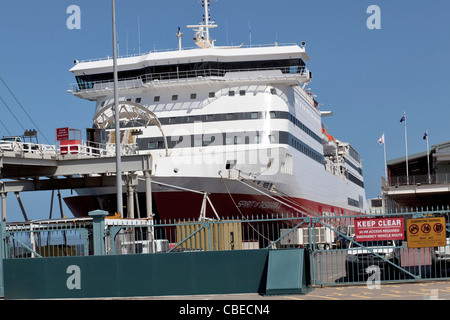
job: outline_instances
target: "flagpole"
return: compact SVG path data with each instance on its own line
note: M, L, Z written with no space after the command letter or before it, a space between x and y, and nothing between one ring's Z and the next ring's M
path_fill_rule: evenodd
M426 130L426 135L427 151L427 155L428 171L428 181L430 185L431 183L430 166L429 155L429 145L428 134L428 130Z
M384 150L384 154L385 170L385 184L388 185L388 181L387 168L386 151L386 140L384 132L383 134L383 138Z
M407 139L407 135L406 118L406 112L404 112L404 116L405 118L404 122L405 134L405 139L406 157L406 171L407 185L409 185L409 178L408 161L408 156Z
M385 134L383 131L382 140L384 149L384 153L385 177L385 186L389 186L388 176L387 172L387 166L386 147L386 141ZM382 209L385 214L386 212L386 196L384 192L382 192Z

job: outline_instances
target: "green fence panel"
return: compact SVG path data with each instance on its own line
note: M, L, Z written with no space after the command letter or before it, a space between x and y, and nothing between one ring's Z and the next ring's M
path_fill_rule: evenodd
M5 299L33 299L125 297L181 295L256 293L263 294L266 286L268 250L201 252L102 256L72 257L28 259L4 259L5 285Z

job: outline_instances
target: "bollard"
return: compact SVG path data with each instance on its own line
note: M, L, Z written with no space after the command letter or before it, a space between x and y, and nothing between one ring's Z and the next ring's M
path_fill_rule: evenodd
M100 210L97 210L89 212L89 216L93 218L93 235L94 251L94 255L105 255L105 217L108 216L108 212Z

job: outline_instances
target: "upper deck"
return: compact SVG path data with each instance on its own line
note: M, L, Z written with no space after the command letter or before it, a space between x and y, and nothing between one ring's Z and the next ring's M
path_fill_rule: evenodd
M177 50L173 51L152 52L138 56L120 58L117 62L119 82L119 90L127 90L142 87L167 85L175 82L180 85L184 82L201 81L217 81L243 79L255 81L266 81L269 77L272 82L281 81L292 81L298 83L309 82L311 75L304 63L310 59L304 48L297 45L290 44L288 45L278 45L251 47L214 47L203 49ZM71 93L81 98L93 100L100 95L105 95L114 88L113 77L113 59L104 59L77 63L70 71L75 75L77 83L72 86Z

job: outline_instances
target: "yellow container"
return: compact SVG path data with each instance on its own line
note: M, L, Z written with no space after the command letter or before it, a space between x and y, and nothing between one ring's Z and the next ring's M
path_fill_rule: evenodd
M213 223L209 222L191 222L181 223L177 225L176 229L177 243L184 241L178 248L190 250L218 251L235 250L242 250L242 234L241 221L235 221L217 222L219 221Z

